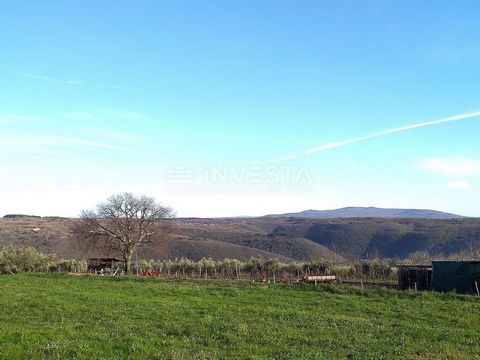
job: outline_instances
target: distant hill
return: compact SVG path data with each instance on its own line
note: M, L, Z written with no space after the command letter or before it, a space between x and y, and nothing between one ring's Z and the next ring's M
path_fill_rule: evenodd
M4 216L3 215L3 219L41 219L41 217L39 216L34 215L18 214L8 214Z
M261 217L262 218L186 219L171 219L171 235L162 238L156 246L152 244L138 252L138 258L149 259L159 259L187 257L196 260L206 257L218 259L229 258L245 259L257 255L267 258L278 258L282 260L301 260L322 257L339 264L347 259L359 259L375 257L396 258L402 259L415 252L425 252L435 257L440 258L467 251L480 252L480 219L470 218L451 219L365 218L342 218L322 219L294 217L283 218ZM13 219L0 219L0 247L7 245L32 246L47 252L53 252L63 258L81 258L94 257L99 254L95 249L84 250L77 242L74 226L78 219L39 218L15 218Z
M247 259L253 256L261 256L265 258L277 258L284 261L296 259L307 259L321 257L338 262L344 261L344 258L322 245L308 239L279 235L272 235L271 231L276 227L270 221L258 223L253 219L172 219L171 224L171 234L162 238L158 243L139 250L138 257L145 259L171 259L185 257L195 260L211 257L217 259L230 258ZM13 245L21 247L32 246L44 252L52 252L63 258L84 258L107 255L100 250L86 249L77 242L74 227L78 219L17 217L0 219L0 247L9 245Z
M307 210L302 212L271 215L267 215L267 217L288 218L315 218L319 219L338 218L400 218L423 219L458 219L464 217L459 215L432 210L414 209L388 209L372 207L346 207L341 209L329 210Z

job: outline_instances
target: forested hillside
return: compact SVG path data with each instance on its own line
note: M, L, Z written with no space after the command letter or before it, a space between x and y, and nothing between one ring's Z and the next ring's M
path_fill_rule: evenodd
M260 255L266 258L277 257L284 260L293 259L308 259L321 257L337 262L353 259L378 257L393 258L404 258L415 252L425 252L435 257L443 257L463 252L476 254L480 249L480 219L455 219L443 220L421 219L347 218L330 219L269 218L257 218L213 219L177 219L169 220L170 234L161 238L158 244L139 251L138 257L149 259L173 258L185 256L195 260L203 257L244 259L256 255ZM62 257L71 257L80 258L97 254L97 249L87 249L78 241L74 229L77 219L45 218L16 218L0 220L0 245L33 246L45 252L53 252Z

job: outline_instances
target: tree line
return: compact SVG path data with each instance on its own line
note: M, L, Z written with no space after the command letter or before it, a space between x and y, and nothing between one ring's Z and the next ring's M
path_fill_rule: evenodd
M395 280L395 264L383 259L360 260L342 264L336 264L326 259L320 258L309 260L283 262L277 259L265 259L257 255L246 260L230 259L217 260L206 258L196 261L185 258L179 258L171 260L156 261L152 260L148 261L144 260L135 265L135 269L140 273L151 270L159 272L167 276L184 277L205 277L248 278L278 281L302 277L306 275L313 275L334 274L346 280Z
M150 271L154 271L166 277L244 279L251 279L278 282L300 278L306 275L329 274L334 274L346 280L383 280L394 279L394 266L386 260L377 259L356 261L348 264L335 264L328 260L320 258L306 261L295 261L283 262L277 259L265 259L260 256L256 256L245 260L233 259L227 259L218 260L210 258L205 258L195 261L184 257L170 260L143 260L132 264L132 274L146 275ZM53 254L45 254L32 247L18 248L11 246L0 248L0 274L12 274L24 272L61 272L85 274L89 273L87 260L59 259Z

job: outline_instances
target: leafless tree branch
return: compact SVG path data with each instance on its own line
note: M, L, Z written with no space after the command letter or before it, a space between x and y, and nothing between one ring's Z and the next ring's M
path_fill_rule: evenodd
M165 231L165 227L160 226L162 220L174 217L174 213L172 209L161 205L156 202L154 198L146 196L136 196L130 193L112 195L107 201L98 205L95 210L86 210L82 212L80 225L76 229L77 236L85 242L90 243L102 244L106 248L116 250L123 258L125 262L125 270L128 274L131 269L131 263L132 257L136 249L146 244L160 239L159 233Z

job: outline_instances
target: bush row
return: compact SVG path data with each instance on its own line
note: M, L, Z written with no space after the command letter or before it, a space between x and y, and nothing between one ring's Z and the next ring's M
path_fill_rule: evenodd
M394 280L395 273L387 260L376 259L359 261L346 265L336 265L328 260L319 258L315 260L282 262L277 259L264 259L260 257L252 257L245 261L234 259L215 260L210 258L204 258L198 261L193 261L186 258L179 258L172 260L156 261L152 260L148 261L143 260L133 266L138 273L151 270L160 272L166 275L185 276L206 276L237 277L246 275L255 278L288 278L319 274L335 274L345 279L358 280Z
M84 260L69 260L57 259L54 254L45 254L32 247L20 248L9 246L8 247L0 248L0 274L13 274L23 272L73 272L82 273L87 272L87 262Z
M195 261L182 257L174 260L148 261L143 260L134 265L134 271L141 273L145 271L153 270L169 276L211 276L232 278L249 276L253 278L274 279L300 277L305 275L326 274L335 274L345 279L384 280L393 278L394 273L388 262L380 259L364 260L345 265L335 265L328 260L319 258L315 260L282 262L277 259L265 259L261 257L253 257L244 261L232 259L215 260L211 258L205 258ZM55 255L43 253L31 247L21 248L10 246L0 249L0 274L12 274L22 272L67 272L84 273L88 271L87 260L70 260L58 259Z

